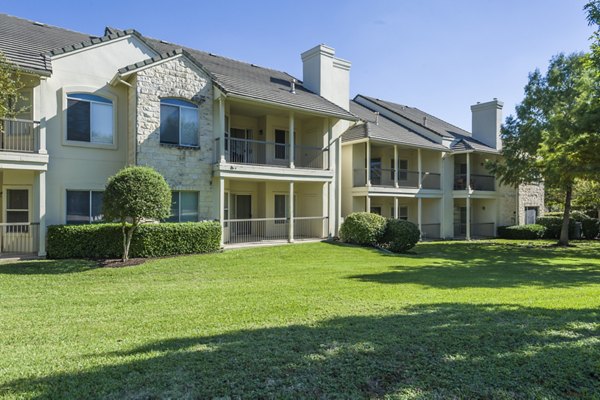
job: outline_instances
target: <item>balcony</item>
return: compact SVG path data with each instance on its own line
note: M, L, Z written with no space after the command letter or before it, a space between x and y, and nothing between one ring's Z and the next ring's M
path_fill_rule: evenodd
M40 151L40 143L39 122L35 121L18 119L12 119L0 118L0 151L5 152L34 153Z
M425 189L440 190L440 174L431 172L422 172L420 175L418 171L397 170L397 183L396 180L396 173L395 169L377 168L370 168L370 182L371 186L407 188L418 189L420 188ZM367 185L367 168L360 168L353 171L353 187L361 187Z
M224 243L228 245L246 243L257 243L267 241L279 241L317 239L322 239L327 236L328 217L318 216L316 217L293 217L293 235L290 237L290 218L264 218L242 219L234 219L224 220Z
M456 174L454 180L454 190L464 190L471 189L469 190L488 191L495 191L495 177L490 175L470 174L470 185L467 186L467 174Z
M291 163L290 155L292 146L288 144L250 139L225 138L225 159L228 163L265 166L285 167L289 167ZM300 145L294 145L294 152L293 163L296 168L316 169L319 170L328 169L328 164L327 149L319 147ZM216 138L218 144L214 147L218 150L220 138Z

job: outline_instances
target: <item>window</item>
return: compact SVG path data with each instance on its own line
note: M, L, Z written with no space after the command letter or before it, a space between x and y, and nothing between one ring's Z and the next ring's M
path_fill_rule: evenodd
M102 191L83 191L67 190L67 211L66 224L81 224L97 222L101 221L103 217L102 215L103 193Z
M198 132L199 126L198 107L194 104L183 100L175 99L162 99L160 106L160 143L184 146L198 146Z
M405 221L408 220L408 207L406 206L400 206L398 210L398 219L405 220Z
M286 131L282 130L275 130L275 158L278 159L286 159L286 150L287 146L286 141Z
M538 213L538 207L525 207L525 224L535 224L537 219Z
M7 197L6 208L6 223L25 223L29 222L29 191L26 189L7 189L6 192Z
M398 164L398 180L401 181L407 181L408 179L408 160L399 159Z
M113 144L113 105L111 100L95 95L83 93L72 93L67 95L67 140L93 143L100 144Z
M171 211L171 215L167 220L167 222L194 222L198 221L198 192L190 191L172 191Z
M274 197L274 217L279 220L274 221L277 224L282 224L286 222L283 219L287 218L288 210L288 196L286 195L276 194Z
M377 214L377 215L381 215L382 211L380 206L374 206L370 207L370 213Z

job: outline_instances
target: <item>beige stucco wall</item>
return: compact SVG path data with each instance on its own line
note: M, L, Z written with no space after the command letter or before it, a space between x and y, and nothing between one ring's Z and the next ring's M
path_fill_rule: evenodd
M163 175L172 190L191 191L199 191L199 218L204 219L213 219L218 217L218 205L213 200L212 169L214 140L213 139L213 92L212 83L208 75L201 70L185 57L179 57L137 72L135 89L137 98L136 128L136 152L137 164L151 166ZM160 99L166 97L180 98L197 104L199 117L199 148L189 148L160 144Z
M102 190L105 186L107 179L127 164L128 98L127 88L122 85L112 86L108 83L114 76L119 68L155 56L153 52L135 38L126 37L113 40L106 43L52 58L53 73L51 77L41 81L39 91L39 114L42 127L45 127L49 159L46 188L47 198L46 209L48 225L66 223L66 189L87 190ZM113 146L101 146L84 143L66 142L66 94L74 91L91 93L110 98L113 102L115 142Z

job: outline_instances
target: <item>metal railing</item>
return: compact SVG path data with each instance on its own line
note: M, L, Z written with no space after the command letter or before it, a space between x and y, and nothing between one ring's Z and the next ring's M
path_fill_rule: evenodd
M470 190L495 191L495 177L490 175L470 174ZM467 190L467 174L456 174L454 180L454 190Z
M370 181L371 186L396 187L395 174L395 170L391 168L370 168ZM398 175L397 186L403 188L419 188L419 171L398 170ZM422 176L421 180L423 189L440 189L440 174L427 172L422 172ZM359 168L353 170L353 187L367 186L367 168Z
M471 238L491 238L496 236L495 223L493 222L486 223L470 223L470 234ZM462 223L454 223L454 237L457 238L466 237L466 224Z
M30 120L14 119L0 118L0 151L29 152L35 152L39 150L40 143L39 138L39 122Z
M39 223L0 223L0 253L7 253L22 254L33 253L37 253L39 249Z
M290 159L291 145L287 144L249 139L233 138L228 137L224 138L225 156L226 161L230 163L288 167L290 164ZM328 169L328 164L326 155L327 149L314 146L294 145L294 166L298 168L319 169ZM219 148L221 138L217 138L215 148L215 161L218 162L220 157Z
M424 239L438 239L441 237L440 232L441 224L439 223L427 223L425 224L421 224L421 238Z
M224 221L224 244L251 243L266 241L278 241L289 240L289 218L257 218L253 219L230 219ZM327 217L294 217L294 238L301 239L316 238L323 238L327 231L326 226L328 219Z

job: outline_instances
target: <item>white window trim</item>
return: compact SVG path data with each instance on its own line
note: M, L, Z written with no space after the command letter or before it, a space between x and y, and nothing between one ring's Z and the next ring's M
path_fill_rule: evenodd
M184 106L182 105L165 103L165 105L181 109L183 108L196 111L198 119L198 129L196 133L197 135L197 144L194 145L190 144L183 144L181 136L182 132L181 125L182 124L181 111L179 111L178 144L165 143L159 140L161 145L183 147L196 148L200 148L200 133L199 135L200 127L200 110L199 106L193 107ZM188 102L190 100L174 97L165 97L160 99L160 106L164 105L161 100L172 99ZM159 128L159 136L160 134L160 126Z
M60 107L62 119L62 129L63 133L62 138L62 145L65 146L79 147L99 149L114 150L118 149L118 124L117 111L118 107L117 96L113 93L105 89L99 89L95 87L85 86L65 86L60 89L60 94L61 102ZM113 121L113 144L107 144L68 140L67 135L67 114L68 100L67 98L69 93L82 93L100 96L112 101ZM90 125L91 123L91 115L90 117Z

